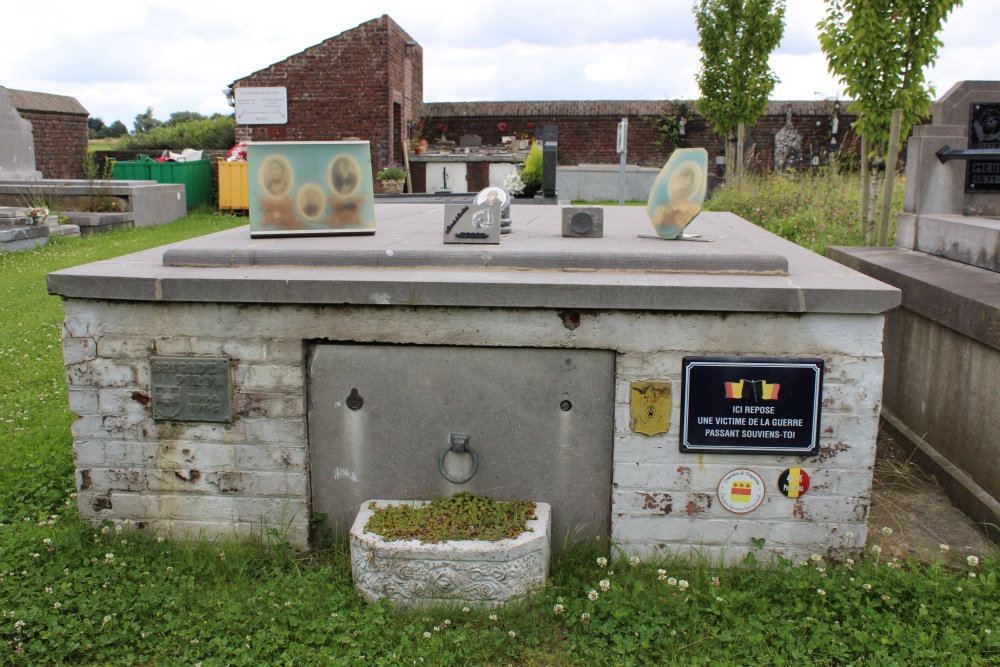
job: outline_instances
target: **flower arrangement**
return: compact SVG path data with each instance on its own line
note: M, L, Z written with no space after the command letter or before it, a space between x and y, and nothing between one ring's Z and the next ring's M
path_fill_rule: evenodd
M396 164L392 164L377 172L376 176L379 181L398 180L405 179L406 173L402 166Z
M520 173L516 171L512 171L505 176L502 186L504 190L508 192L512 195L520 194L524 188L524 183L521 178Z
M31 206L33 207L28 207L23 210L25 216L32 221L38 221L46 219L49 215L50 212L48 208L44 206Z

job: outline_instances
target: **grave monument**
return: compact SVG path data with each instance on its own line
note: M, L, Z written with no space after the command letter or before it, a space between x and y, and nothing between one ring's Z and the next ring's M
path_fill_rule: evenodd
M895 248L828 248L829 257L903 290L903 307L888 314L886 330L886 374L882 415L887 425L913 453L915 461L934 474L952 498L970 517L981 524L995 541L1000 541L997 517L1000 513L1000 440L1000 414L996 409L996 398L1000 393L1000 220L1000 81L969 81L957 83L932 107L933 124L916 127L908 144L904 209L897 219Z
M292 546L303 549L313 543L310 518L324 516L314 529L346 533L367 498L427 499L465 490L503 500L526 499L551 505L553 549L578 539L617 540L630 554L693 553L733 563L752 551L798 558L821 552L841 555L865 542L882 373L882 330L885 313L899 303L898 291L774 236L730 213L704 212L688 228L707 242L669 242L649 237L649 220L640 207L609 207L602 214L603 234L562 235L563 216L556 206L522 206L512 218L513 231L491 244L444 244L445 208L439 204L375 204L377 234L253 239L244 227L49 275L49 291L62 297L65 314L63 348L68 380L81 518L89 521L133 519L147 530L178 536L251 534L279 526Z
M0 85L0 180L40 180L43 174L35 169L34 141L31 123L21 117L10 102L7 89Z

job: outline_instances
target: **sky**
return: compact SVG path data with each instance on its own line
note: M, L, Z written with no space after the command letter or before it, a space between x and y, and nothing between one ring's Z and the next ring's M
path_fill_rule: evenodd
M243 0L239 2L211 0L105 0L96 4L64 0L32 0L28 2L5 2L0 14L6 27L0 58L0 86L72 96L108 124L121 119L131 130L135 116L152 106L155 117L165 121L172 112L231 113L222 91L229 83L386 13L424 48L424 101L631 100L696 100L700 53L691 0L509 0L502 2L476 0L448 3L446 12L429 3L398 0L317 3L313 0ZM950 15L941 36L944 45L927 78L939 97L958 81L1000 79L999 0L967 0ZM828 72L814 25L824 17L824 0L787 0L784 38L770 60L779 80L772 100L816 100L844 98L843 88Z

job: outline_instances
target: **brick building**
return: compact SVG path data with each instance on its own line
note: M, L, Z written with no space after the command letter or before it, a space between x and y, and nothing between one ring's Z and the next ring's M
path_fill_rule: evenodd
M237 141L329 141L355 137L371 142L373 167L375 171L392 162L402 162L402 141L406 138L410 123L419 116L423 100L423 64L421 47L387 15L383 15L233 82L229 87L285 87L287 96L288 122L280 125L236 125Z
M34 141L35 168L42 172L44 179L83 178L83 162L88 146L88 111L73 97L21 90L7 89L9 101L23 119L31 122Z

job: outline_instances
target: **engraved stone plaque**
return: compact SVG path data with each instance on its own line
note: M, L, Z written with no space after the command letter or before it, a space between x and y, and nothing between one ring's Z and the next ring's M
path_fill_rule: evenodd
M232 422L232 395L229 358L223 357L177 357L155 356L150 358L152 382L152 402L154 419L183 421Z
M1000 149L1000 104L992 103L974 103L970 105L969 149ZM1000 162L977 160L968 160L966 170L966 192L1000 192Z

